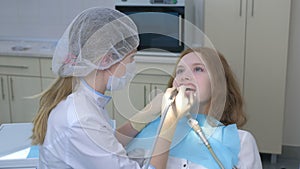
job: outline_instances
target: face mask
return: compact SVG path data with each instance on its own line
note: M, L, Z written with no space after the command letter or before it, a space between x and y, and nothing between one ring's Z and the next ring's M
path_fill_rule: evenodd
M122 77L118 77L112 76L114 75L109 76L108 82L106 86L106 90L111 91L120 90L124 88L129 82L131 80L132 80L135 75L136 69L136 65L134 61L131 63L129 63L125 65L126 67L126 72ZM124 65L121 61L120 63Z

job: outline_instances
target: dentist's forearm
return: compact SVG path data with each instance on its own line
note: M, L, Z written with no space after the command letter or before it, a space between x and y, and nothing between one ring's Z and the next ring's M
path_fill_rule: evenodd
M177 120L173 113L169 113L168 111L168 114L167 114L163 125L160 133L159 134L157 142L154 149L153 156L151 159L150 163L157 169L165 169L166 167L169 155L170 146L171 146L172 139L174 135L177 123Z
M132 127L131 123L130 122L126 122L126 123L117 129L115 135L119 142L124 146L125 146L137 135L139 131L138 131Z

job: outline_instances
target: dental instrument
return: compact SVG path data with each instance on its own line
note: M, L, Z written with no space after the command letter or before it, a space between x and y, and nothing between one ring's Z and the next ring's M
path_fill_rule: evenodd
M186 115L188 119L188 123L191 128L193 129L203 142L216 162L221 169L225 169L222 163L217 156L213 150L211 146L202 129L198 123L198 121L192 118L191 114L189 113ZM237 169L236 165L235 167L234 165L233 169Z
M161 119L157 130L157 134L156 135L158 136L160 132L164 121L167 113L170 107L174 102L177 94L178 94L178 91L175 89L171 94L169 98L165 108L161 116ZM145 168L148 169L149 167L153 152L154 152L154 149L158 139L158 138L157 136L154 140L153 146L152 147L149 153L149 158L147 158L145 164L146 162Z

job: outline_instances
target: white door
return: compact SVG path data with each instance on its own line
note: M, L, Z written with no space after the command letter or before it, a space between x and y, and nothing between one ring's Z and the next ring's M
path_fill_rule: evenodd
M244 92L248 116L249 114L247 129L254 132L261 152L281 154L284 106L285 98L285 88L286 74L289 24L290 6L290 0L249 0L248 4L246 45L245 66L245 71Z
M220 51L225 57L236 75L242 91L243 89L244 60L245 35L246 17L246 0L206 0L205 3L205 25L204 31L216 49Z

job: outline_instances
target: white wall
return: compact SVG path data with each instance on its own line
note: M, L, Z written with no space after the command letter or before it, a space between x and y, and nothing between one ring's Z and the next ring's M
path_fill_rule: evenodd
M288 65L287 75L286 94L286 99L284 121L284 133L283 144L289 146L300 146L300 65L300 16L300 0L291 0L291 9L290 32L289 46Z
M26 38L37 39L43 38L52 39L57 39L60 37L67 26L78 13L87 8L96 6L107 7L114 7L114 0L0 0L0 37Z

